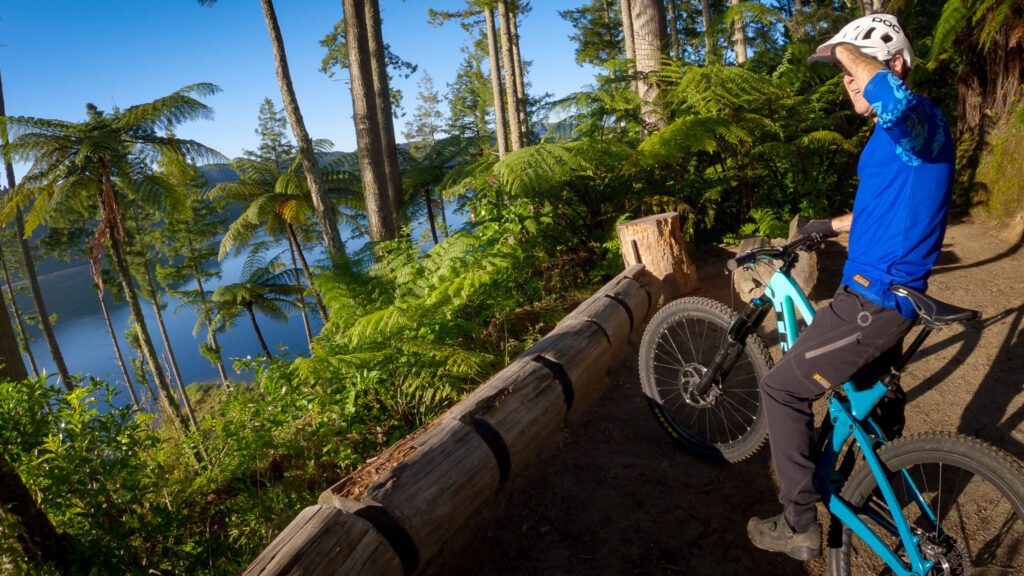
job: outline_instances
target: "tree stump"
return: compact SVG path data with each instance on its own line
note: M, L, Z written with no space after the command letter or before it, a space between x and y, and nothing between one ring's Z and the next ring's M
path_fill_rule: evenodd
M627 267L638 263L644 264L648 272L661 281L663 289L660 304L664 303L696 290L699 286L697 270L689 248L683 240L678 213L671 212L651 216L631 221L617 226L617 232L624 260Z

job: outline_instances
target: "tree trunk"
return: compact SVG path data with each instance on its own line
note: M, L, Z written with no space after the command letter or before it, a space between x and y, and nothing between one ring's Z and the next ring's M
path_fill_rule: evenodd
M149 296L152 303L162 341L164 345L168 360L168 363L179 388L184 390L184 386L180 371L166 328L163 318L162 312L160 295L156 287L156 280L148 262L144 262L145 272L148 278L149 292ZM188 399L183 397L182 400L189 405Z
M226 372L223 362L221 348L217 339L216 332L212 326L208 324L208 340L211 347L215 352L217 359L216 365L218 370L219 377L222 383L225 388L230 388L231 385Z
M175 396L161 368L158 356L147 328L139 299L135 289L129 267L125 255L122 221L109 173L108 165L104 159L99 166L102 182L99 200L101 211L101 225L106 227L106 233L113 262L122 284L126 301L129 306L144 358L161 394L162 401L173 423L183 431L187 430L189 424L179 407Z
M433 241L436 246L439 242L439 240L436 228L435 220L432 203L432 200L429 188L430 187L424 186L423 189L424 200L427 212L428 220Z
M297 254L314 300L322 319L325 324L329 321L329 313L319 293L314 286L312 278L311 271L295 230L293 226L288 223L287 228L290 240Z
M446 205L443 194L439 194L439 203L442 226L443 234L446 239L450 237L446 217Z
M510 145L512 152L524 148L523 137L523 131L520 123L519 110L519 101L517 97L514 60L512 52L512 41L510 16L508 6L508 0L498 0L499 33L500 43L501 61L504 74L504 87Z
M872 0L872 9L873 13L881 13L885 11L885 4L884 0Z
M230 383L227 376L223 363L222 353L216 337L216 331L212 322L212 316L209 310L209 302L201 279L200 270L193 259L193 274L196 281L198 291L202 295L203 303L203 315L207 325L208 333L208 340L216 355L216 364L221 381L223 386L230 387ZM191 249L191 242L189 246Z
M710 31L712 18L709 0L701 0L702 18L706 51L705 56L705 65L709 65L712 61L714 56L713 47L714 47Z
M393 220L385 166L383 162L383 146L374 97L371 93L373 85L369 48L366 40L367 30L362 5L355 0L344 0L344 7L354 121L356 133L364 198L366 205L370 239L375 242L395 238L397 229Z
M56 368L66 389L71 390L72 386L70 375L55 335L43 297L34 262L34 257L25 234L24 219L19 209L15 215L16 231L18 236L27 278L32 296L37 310L40 327L52 356ZM13 178L13 171L10 171L8 181L11 182Z
M665 127L666 123L664 112L658 98L659 89L654 76L660 71L662 51L665 41L665 28L663 6L659 0L632 0L632 21L636 54L636 66L638 74L637 93L643 101L642 115L646 130L653 132Z
M334 207L327 195L315 155L311 138L307 132L295 93L286 56L284 44L272 0L261 0L274 54L277 76L282 95L283 104L289 119L309 188L328 252L332 256L343 254L345 249L338 225Z
M530 130L528 121L526 95L525 92L525 74L521 59L520 48L520 40L518 32L517 13L512 10L509 15L510 27L512 42L513 61L515 74L515 85L519 108L519 120L524 146L530 144Z
M39 377L39 371L26 332L21 313L16 301L16 298L5 256L0 247L0 265L2 269L8 297L11 303L11 310L14 316L15 321L14 328L16 329L19 346L28 359L32 371L33 377Z
M9 314L2 291L0 294L0 379L11 381L18 381L27 378L27 374L24 363L14 330L11 323Z
M636 57L635 44L635 36L633 24L632 9L632 4L633 0L620 0L623 25L624 46L625 56L629 63L628 69L631 80L630 84L633 91L637 91L637 83L635 77L636 70L635 61Z
M40 327L48 346L58 373L66 389L72 390L70 375L57 341L42 294L37 275L31 248L25 235L24 220L20 209L15 212L16 230L25 268L26 274L32 296L40 321ZM0 130L0 142L3 146L7 184L10 191L14 190L16 184L12 161L8 152L8 133L5 124ZM5 103L4 104L2 77L0 77L0 117L6 116Z
M673 59L682 60L679 38L676 0L668 0L667 5L667 11L669 31L671 46L671 50L670 54Z
M249 315L260 344L268 359L272 359L271 353L265 341L255 315L252 304L245 307Z
M187 391L181 379L176 379L178 390L183 402L185 410L193 431L198 431L198 426L196 417ZM205 450L200 442L199 449L203 453L204 459L208 460L208 456L205 454ZM169 358L167 354L165 357L165 364L170 364L173 362L173 358Z
M9 511L15 518L22 529L16 537L27 558L38 567L50 563L57 566L60 573L70 573L72 565L72 543L66 535L58 533L46 514L40 509L31 492L7 458L0 447L0 507Z
M989 134L994 127L1012 114L1022 95L1021 79L1024 75L1024 46L1011 40L1009 26L1003 26L999 33L993 38L987 51L983 51L973 39L969 45L961 47L960 52L964 61L957 83L957 123L954 136L957 142L968 152L958 159L957 178L961 188L972 183L983 153L987 146Z
M484 7L485 25L488 47L488 58L489 62L493 104L495 118L496 136L499 159L504 157L508 150L508 139L505 124L504 108L501 85L501 66L498 59L498 54L493 9L489 7Z
M379 0L364 0L364 4L371 71L373 80L375 105L377 113L383 151L383 160L393 221L397 232L401 222L401 212L404 203L401 172L398 159L387 65L380 13Z
M743 65L747 60L747 52L746 48L744 24L742 16L737 16L733 25L733 36L735 56L737 65ZM730 0L731 5L735 6L739 4L741 0Z
M122 354L121 350L105 301L103 288L97 287L97 293L101 307L101 309L109 334L111 338L116 360L122 372L133 406L137 411L141 411L141 404L137 395L130 377L128 369Z
M308 317L306 310L305 301L304 287L301 281L298 270L298 264L294 245L294 241L290 237L289 250L293 266L293 270L295 278L295 285L300 291L299 297L297 301L303 323L305 333L310 350L312 350L312 340L313 338Z

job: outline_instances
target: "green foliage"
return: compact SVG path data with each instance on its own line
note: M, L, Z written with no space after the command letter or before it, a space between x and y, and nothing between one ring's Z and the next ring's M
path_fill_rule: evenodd
M619 2L588 2L561 14L577 29L577 58L601 67L594 86L551 103L542 143L495 158L490 94L477 4L457 12L430 12L433 23L455 19L471 32L458 73L448 87L446 122L436 92L426 82L401 161L411 220L449 200L470 216L461 231L427 248L408 236L314 268L312 276L331 313L308 358L235 358L234 369L253 372L253 380L227 388L191 385L199 415L198 431L183 435L156 416L119 409L109 386L90 380L68 395L39 380L0 384L0 442L57 527L71 534L102 573L237 574L296 512L316 499L316 493L453 404L546 332L576 296L588 294L622 268L614 225L645 214L679 211L686 235L701 244L747 235L786 236L790 214L826 218L849 209L856 184L856 154L870 133L870 124L849 111L836 69L805 64L811 49L852 14L846 2L807 1L803 13L793 15L787 2L710 2L715 19L705 32L698 0L672 0L682 44L655 78L668 126L651 134L644 130L628 62L620 58ZM4 206L2 216L30 204L30 225L48 223L46 247L62 257L80 254L104 217L98 202L101 157L107 159L141 288L154 281L140 264L157 264L157 280L167 286L217 279L216 257L250 247L241 278L212 292L206 287L176 294L200 315L195 331L208 331L200 350L212 363L221 361L213 337L252 309L283 321L306 291L295 269L264 253L262 235L308 248L319 234L301 164L290 150L283 115L267 100L260 109L260 148L231 164L241 179L210 189L189 162L212 157L213 151L167 132L173 124L210 115L199 99L215 88L197 84L149 104L107 114L92 106L84 123L13 117L0 123L15 132L14 158L33 162L27 180ZM945 97L960 46L984 49L997 24L1017 25L1019 2L951 0L942 6L922 0L905 0L892 6L933 51L932 67L913 72L933 94ZM342 218L361 231L364 219L356 154L326 154L330 143L318 141L324 177ZM996 140L995 162L981 167L988 182L1014 183L1015 135ZM751 57L743 67L727 66L731 21L743 20ZM0 571L19 571L9 518L0 510ZM325 40L325 70L346 65L343 22ZM200 441L210 455L201 465L190 456ZM141 361L132 359L141 388L149 388ZM140 346L133 329L129 345Z
M753 209L749 216L752 221L741 226L737 234L726 235L723 239L730 243L737 243L746 236L764 236L772 239L788 237L789 218L771 209Z
M604 0L591 0L576 8L559 10L558 15L575 29L569 38L576 43L576 63L601 66L608 61L623 58L623 38L621 8L621 3Z
M332 78L339 72L348 69L349 65L348 48L345 33L345 19L341 18L319 43L325 50L319 71ZM403 95L400 89L396 89L394 80L396 76L406 79L415 74L418 68L414 63L405 60L392 51L390 44L385 43L384 49L385 53L386 69L389 81L391 103L396 115L401 115Z
M417 157L422 157L434 144L441 134L445 115L440 111L440 96L434 88L433 79L425 71L418 85L420 90L417 96L419 101L412 118L403 134L410 144L410 152Z
M1024 25L1024 3L1019 0L946 0L942 8L942 13L935 27L930 56L935 61L948 53L956 40L971 29L970 42L978 47L982 53L987 53L995 40L1001 36L1019 35Z
M265 98L259 107L258 124L255 132L259 139L258 148L254 151L245 151L244 155L250 159L280 167L296 155L296 148L289 136L288 122L283 108L279 110L270 98Z

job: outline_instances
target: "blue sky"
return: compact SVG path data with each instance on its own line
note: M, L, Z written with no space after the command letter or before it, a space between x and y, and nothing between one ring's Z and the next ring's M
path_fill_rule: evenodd
M84 118L84 104L91 101L103 109L149 101L193 82L213 82L224 91L207 101L216 109L216 120L183 126L178 135L197 139L231 157L256 146L255 128L258 106L265 95L280 103L271 48L260 5L256 0L221 0L213 8L203 8L194 0L6 0L0 10L0 59L8 114L79 120ZM355 149L348 84L337 76L333 80L318 71L323 52L318 43L341 15L341 0L276 0L276 8L300 105L312 137L331 139L339 150ZM442 95L461 61L460 48L468 38L455 22L439 29L426 24L428 8L453 9L466 5L463 0L381 0L384 36L396 53L429 72ZM566 95L591 82L595 71L575 64L569 25L556 15L559 9L580 5L581 0L543 0L533 2L534 10L519 23L522 57L533 62L530 78L534 92ZM398 137L416 102L418 74L396 84L405 94L406 117L397 120Z

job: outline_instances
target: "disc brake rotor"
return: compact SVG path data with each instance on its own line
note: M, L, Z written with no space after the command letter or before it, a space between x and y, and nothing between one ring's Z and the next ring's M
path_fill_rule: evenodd
M713 384L704 395L697 394L696 389L706 372L706 368L700 364L690 363L683 366L679 375L679 384L685 401L691 405L697 407L705 408L714 405L721 391L718 385Z

